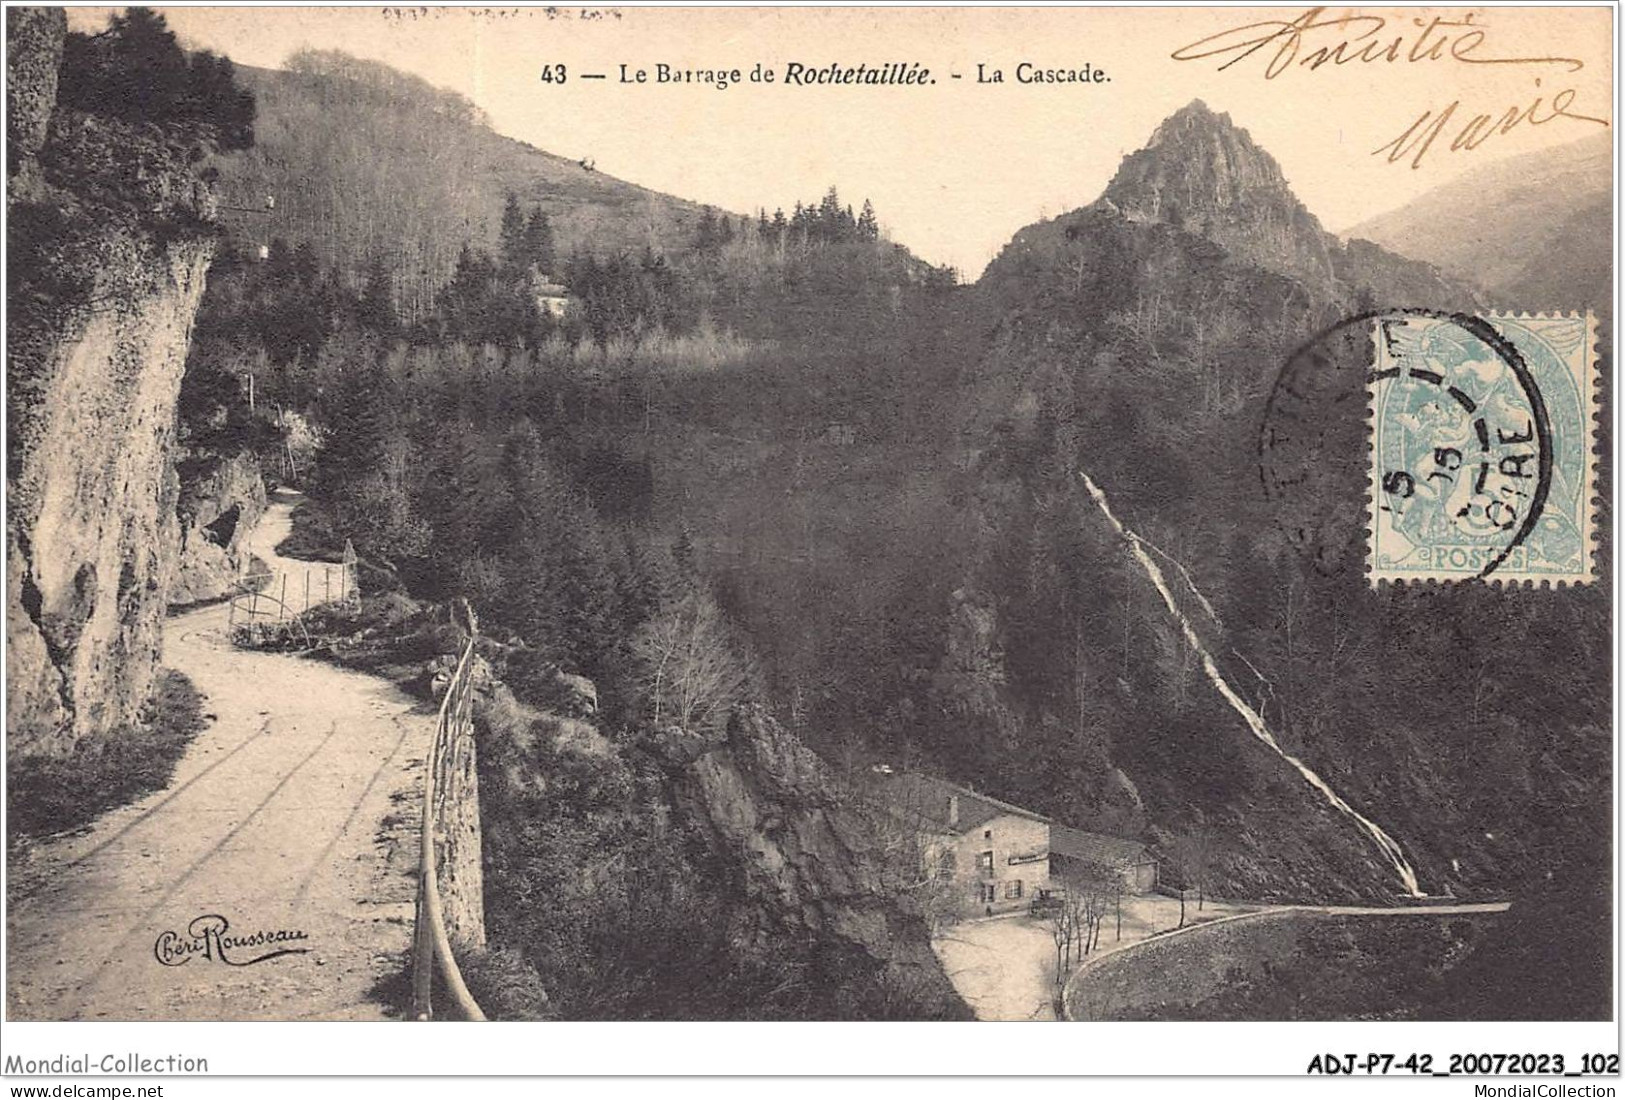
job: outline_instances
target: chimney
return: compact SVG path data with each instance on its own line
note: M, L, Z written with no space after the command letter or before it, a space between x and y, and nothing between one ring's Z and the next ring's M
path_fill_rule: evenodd
M950 795L948 801L948 824L950 828L956 828L959 822L959 799L958 795Z

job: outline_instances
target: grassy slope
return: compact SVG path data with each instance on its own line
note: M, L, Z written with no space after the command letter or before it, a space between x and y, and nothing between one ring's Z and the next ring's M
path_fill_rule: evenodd
M44 836L84 826L106 811L131 802L165 786L190 741L208 725L200 694L185 675L166 669L159 674L145 720L94 743L86 742L66 758L25 756L8 759L7 806L9 841Z
M489 247L494 244L506 194L516 193L528 209L536 205L548 214L561 255L581 246L601 254L641 250L645 244L672 251L692 241L702 205L637 186L481 127L446 125L446 157L411 156L405 169L416 176L398 194L403 207L455 205L435 226L458 239L440 254L451 261L464 240ZM336 219L348 234L380 244L400 228L391 209L333 211L368 172L367 165L347 163L348 152L331 147L340 136L316 124L328 110L312 82L281 71L242 66L238 71L259 102L256 148L221 160L228 205L249 206L254 212L226 210L222 216L235 234L253 240L280 235L296 242L310 238L321 250L323 231ZM442 124L409 108L398 112L348 99L329 82L325 95L337 95L354 131L356 116L378 124L377 136L393 140L400 125L437 128ZM268 217L258 211L263 193L276 196L276 212ZM364 254L341 257L358 266L366 262Z
M1512 300L1507 304L1524 310L1606 305L1612 156L1611 133L1604 132L1569 144L1489 163L1402 206L1345 231L1344 238L1366 238L1411 258L1422 260L1500 294L1513 295L1532 286L1561 285L1566 292L1560 304L1548 292L1535 301ZM1584 230L1573 224L1578 214Z
M1493 942L1504 915L1367 917L1290 913L1214 926L1105 961L1078 986L1079 1002L1088 1005L1090 1018L1120 1020L1210 1020L1249 1021L1459 1019L1461 965L1481 943Z

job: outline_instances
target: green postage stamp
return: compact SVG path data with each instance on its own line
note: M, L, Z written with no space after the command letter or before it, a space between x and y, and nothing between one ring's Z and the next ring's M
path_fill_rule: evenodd
M1500 583L1586 583L1593 579L1595 466L1593 429L1597 397L1594 318L1590 314L1545 316L1404 311L1380 316L1373 321L1374 356L1369 382L1372 422L1370 461L1368 574L1371 582L1488 580Z

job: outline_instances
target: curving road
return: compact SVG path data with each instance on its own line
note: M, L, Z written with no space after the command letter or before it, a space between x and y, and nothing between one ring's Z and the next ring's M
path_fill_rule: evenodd
M1389 906L1329 905L1271 905L1244 912L1227 914L1167 931L1162 934L1112 946L1095 954L1073 970L1066 984L1067 1007L1070 1016L1074 992L1088 980L1090 974L1110 959L1147 947L1160 948L1172 940L1188 935L1206 931L1223 924L1274 918L1289 913L1385 918L1411 916L1438 917L1505 912L1511 905L1508 901L1480 902L1447 902L1437 904Z
M1020 914L968 921L939 932L932 945L952 983L981 1021L1054 1020L1056 954L1051 922ZM1173 928L1179 918L1179 901L1160 895L1128 895L1123 898L1120 939L1116 919L1107 920L1098 954L1117 950ZM1209 901L1200 919L1258 910L1261 906ZM1192 902L1190 916L1194 920L1199 916Z
M7 914L8 1007L11 1019L200 1020L382 1019L386 1010L374 987L399 976L411 937L422 768L435 720L386 681L297 657L240 651L226 637L228 609L222 603L173 618L165 624L165 664L189 676L203 694L212 723L189 747L167 788L99 818L87 831L42 842L26 870L32 889ZM297 494L279 493L247 542L250 550L300 589L309 563L279 557L273 547L288 534ZM219 922L192 923L208 915L223 917L228 927L218 936Z
M966 922L939 932L932 945L953 985L981 1020L1052 1020L1056 960L1050 922L1016 915ZM1509 907L1506 902L1390 907L1356 906L1290 906L1208 900L1205 909L1198 912L1193 902L1187 908L1188 923L1178 928L1179 900L1161 895L1129 895L1123 899L1121 940L1114 920L1107 919L1099 948L1071 971L1069 990L1100 962L1119 953L1159 943L1231 921L1265 918L1293 911L1362 916L1439 915L1499 912Z

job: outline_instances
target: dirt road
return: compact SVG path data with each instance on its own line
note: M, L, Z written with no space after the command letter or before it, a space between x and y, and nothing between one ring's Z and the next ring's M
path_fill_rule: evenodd
M1054 1020L1056 953L1051 923L1020 915L966 922L944 930L932 943L952 983L980 1020ZM1137 942L1176 926L1179 916L1179 901L1158 895L1133 895L1123 898L1121 939L1114 916L1108 918L1102 930L1102 951ZM1188 907L1188 921L1210 920L1260 908L1230 903L1210 902L1199 914L1193 900Z
M398 975L411 937L420 785L435 718L385 681L297 657L243 652L226 635L227 609L223 604L178 616L165 625L165 664L192 678L214 720L189 748L166 789L101 817L88 831L41 843L28 870L35 889L8 913L8 1001L12 1018L133 1020L380 1019L387 1014L373 987ZM302 585L306 563L280 558L272 548L288 533L295 496L281 493L250 538L250 549L274 571L288 571Z
M980 1020L1052 1020L1056 958L1050 922L1019 915L966 922L944 930L932 943L952 983ZM1291 911L1382 917L1410 914L1452 915L1502 912L1508 903L1444 903L1426 906L1377 907L1363 906L1285 906L1208 900L1201 910L1190 900L1181 926L1179 900L1161 895L1133 895L1123 898L1121 937L1111 916L1102 928L1101 943L1086 965L1158 937L1158 942L1213 924Z

